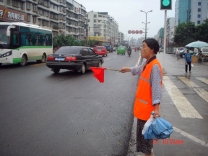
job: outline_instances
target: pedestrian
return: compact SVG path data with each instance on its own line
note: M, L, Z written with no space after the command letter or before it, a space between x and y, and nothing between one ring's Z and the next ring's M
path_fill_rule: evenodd
M138 80L138 84L134 105L134 115L137 119L137 139L136 137L137 145L137 152L143 152L146 156L150 156L154 155L153 152L153 140L145 140L143 135L142 134L142 130L144 126L144 125L149 118L151 114L152 111L154 111L154 118L160 116L160 104L162 93L162 68L156 56L159 50L159 46L158 42L154 39L150 38L143 41L142 46L141 53L141 57L147 59L141 65L133 67L123 67L120 71L121 73L130 72L134 75L138 75L139 76Z
M189 73L191 73L191 66L192 56L189 52L189 49L188 49L186 54L184 55L185 61L185 71L187 74L188 65L189 67Z

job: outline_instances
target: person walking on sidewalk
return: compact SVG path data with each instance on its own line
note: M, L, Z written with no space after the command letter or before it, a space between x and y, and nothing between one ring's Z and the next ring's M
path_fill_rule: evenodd
M188 52L184 55L185 61L185 71L187 74L188 65L189 67L189 73L191 73L191 66L192 56L189 52L189 50L186 51Z
M160 115L160 103L162 95L162 68L156 56L159 50L159 46L158 42L154 39L150 38L143 41L142 46L141 53L141 57L146 59L146 61L142 63L143 64L138 66L132 67L124 67L120 69L121 74L122 73L131 72L133 76L134 75L138 75L139 76L138 80L138 84L134 105L134 115L137 119L137 137L136 139L137 143L136 148L137 146L137 152L142 152L147 156L153 156L153 140L145 140L143 134L142 136L142 132L144 125L149 118L151 114L152 111L154 111L154 117L159 117Z

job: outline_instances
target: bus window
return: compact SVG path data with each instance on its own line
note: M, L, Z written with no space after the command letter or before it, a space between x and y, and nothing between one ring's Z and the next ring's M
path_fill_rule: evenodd
M6 33L8 25L0 25L0 44L10 44L9 41L9 39L7 35L6 37Z
M21 45L23 46L27 45L26 40L26 34L22 34L21 37Z
M52 46L52 35L50 34L51 35L47 35L46 39L47 37L47 44L48 46Z
M0 44L9 44L9 42L8 37L4 34L0 34Z
M13 38L13 45L19 45L19 41L18 34L14 33L13 36L12 40Z

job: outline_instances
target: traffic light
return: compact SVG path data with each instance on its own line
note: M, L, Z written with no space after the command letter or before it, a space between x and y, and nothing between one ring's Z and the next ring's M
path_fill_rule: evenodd
M161 5L160 10L172 10L172 0L160 0L160 5L161 3L160 7Z

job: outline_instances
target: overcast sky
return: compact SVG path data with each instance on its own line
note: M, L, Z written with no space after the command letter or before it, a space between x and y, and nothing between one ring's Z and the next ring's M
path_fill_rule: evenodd
M151 22L147 25L148 30L146 31L148 32L147 36L149 37L153 37L157 34L158 30L162 27L164 27L164 11L160 11L160 0L76 0L77 2L81 4L85 7L87 12L91 11L98 12L108 12L108 14L114 18L118 23L119 27L119 31L123 32L125 36L131 36L134 38L138 38L144 36L144 34L136 34L132 35L128 34L128 30L142 30L144 31L145 26L146 25L141 22L145 22L145 13L139 11L142 10L147 12L148 11L153 10L153 12L148 13L147 16L147 22ZM172 0L173 2L172 6L172 10L167 11L167 17L175 17L175 1L177 0Z

